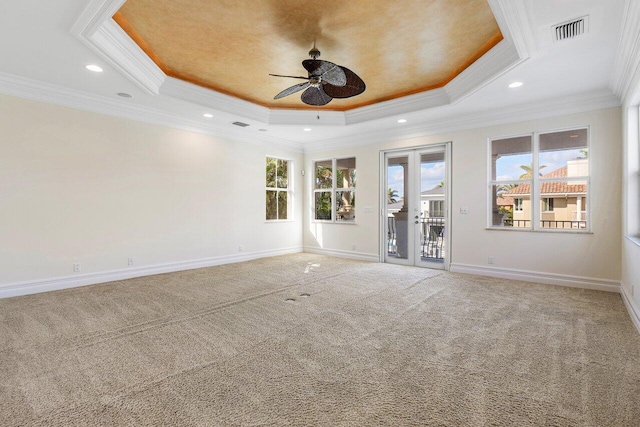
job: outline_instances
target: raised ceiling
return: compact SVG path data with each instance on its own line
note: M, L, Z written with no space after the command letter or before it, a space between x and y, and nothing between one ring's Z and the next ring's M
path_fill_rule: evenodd
M442 87L503 39L498 25L486 0L405 0L398 2L383 0L231 0L127 0L113 18L167 75L270 108L296 109L315 108L302 103L298 93L279 100L272 100L275 94L300 81L286 78L269 77L269 73L299 76L307 74L301 64L314 44L322 51L321 58L350 68L366 82L367 88L363 94L347 99L335 99L322 109L344 111Z

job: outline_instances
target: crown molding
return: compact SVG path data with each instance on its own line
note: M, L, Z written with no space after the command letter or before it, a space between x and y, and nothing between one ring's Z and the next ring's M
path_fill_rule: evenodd
M508 42L513 45L516 50L518 57L523 60L528 58L537 54L537 44L525 0L488 0L491 9L503 35Z
M248 133L247 129L239 128L231 124L219 125L177 116L174 112L133 104L129 101L109 98L34 80L22 77L0 72L0 93L18 97L106 115L128 119L145 123L178 129L245 143L258 144L272 144L293 152L303 153L302 147L299 143L273 137L267 134L255 132Z
M268 123L270 115L269 109L250 102L198 86L194 84L171 77L167 77L162 86L160 93L167 96L189 102L204 106L208 108L235 114L241 117L259 121L263 123Z
M345 121L347 125L350 125L399 115L450 104L450 99L445 89L439 88L433 90L406 96L398 99L382 102L348 111L345 114Z
M354 147L427 136L487 127L506 124L605 109L619 107L621 102L618 97L607 89L546 100L534 103L491 110L485 110L460 114L452 110L444 117L425 119L414 125L368 132L361 132L356 135L304 144L305 153L350 147Z
M526 60L519 57L518 53L514 46L507 40L503 40L488 52L468 67L444 87L453 104L457 103L464 99L495 79L519 64Z
M71 29L71 33L91 49L103 57L112 65L144 91L157 96L167 76L120 27L112 18L112 17L126 0L95 0L90 2Z
M625 6L618 45L618 48L610 85L612 91L622 99L625 105L635 105L640 103L640 26L637 25L640 20L640 2L633 0L627 0Z

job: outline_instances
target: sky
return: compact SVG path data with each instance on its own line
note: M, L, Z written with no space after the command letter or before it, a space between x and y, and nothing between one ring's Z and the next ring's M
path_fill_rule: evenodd
M496 176L498 181L514 180L518 180L520 176L525 171L519 166L532 164L532 153L527 154L509 155L500 157L496 163ZM585 156L579 149L572 149L570 150L561 150L544 152L539 154L539 164L546 166L540 169L540 174L546 174L567 165L567 161ZM445 165L443 160L438 162L424 163L421 164L421 191L425 191L435 187L445 180ZM398 199L404 197L404 187L403 183L404 173L402 166L397 165L388 167L388 178L387 187L397 191Z
M524 165L530 166L532 163L532 156L530 152L527 154L509 155L500 157L496 162L496 180L500 181L511 180L517 180L525 171L519 166ZM540 174L546 174L567 165L567 161L576 159L584 156L579 149L573 149L569 150L561 150L544 152L539 154L539 164L546 167L540 168Z
M445 165L443 160L439 162L427 163L421 163L421 191L425 191L435 187L445 180ZM404 172L402 166L389 166L387 175L388 177L387 187L397 191L398 198L404 197L404 185L403 181L404 177Z

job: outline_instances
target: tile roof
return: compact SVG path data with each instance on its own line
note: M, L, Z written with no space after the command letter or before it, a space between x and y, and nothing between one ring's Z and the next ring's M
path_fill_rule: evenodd
M573 182L559 181L557 182L542 182L540 192L542 194L586 193L586 184L580 184ZM503 193L502 196L527 195L531 194L530 183L525 183ZM563 178L567 176L567 166L563 167L550 172L542 176L541 178Z

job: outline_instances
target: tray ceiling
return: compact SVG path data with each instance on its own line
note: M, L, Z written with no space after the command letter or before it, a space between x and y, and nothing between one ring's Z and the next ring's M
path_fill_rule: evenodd
M272 77L268 74L307 75L301 63L314 43L322 52L321 58L350 68L366 81L367 89L363 94L347 99L335 99L322 109L343 111L445 86L451 80L504 38L486 0L406 0L399 2L384 0L326 0L322 1L280 0L127 0L113 18L167 75L271 108L305 109L314 108L301 103L299 93L279 100L273 100L274 95L300 80Z

